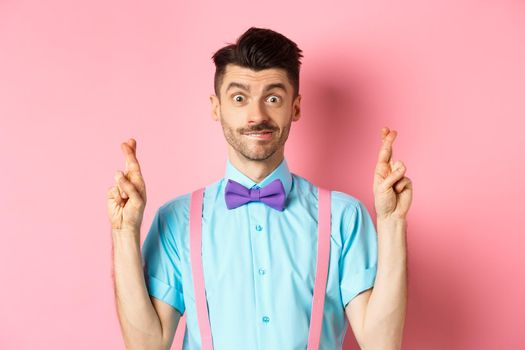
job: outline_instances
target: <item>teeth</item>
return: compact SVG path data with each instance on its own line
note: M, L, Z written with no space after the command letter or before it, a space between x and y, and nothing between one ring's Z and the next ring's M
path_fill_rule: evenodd
M271 133L269 132L266 132L262 133L248 133L248 135L252 135L259 136L261 135Z

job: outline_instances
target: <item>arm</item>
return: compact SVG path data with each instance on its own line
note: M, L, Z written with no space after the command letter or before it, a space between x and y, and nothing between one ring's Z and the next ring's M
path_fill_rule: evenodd
M126 157L126 174L118 170L115 175L116 186L109 187L107 199L108 216L112 229L113 252L112 250L115 295L117 312L125 343L127 349L168 349L171 344L180 316L172 307L150 297L146 286L140 249L140 230L143 214L147 199L145 184L136 155L136 141L131 138L120 146Z
M365 348L364 347L363 321L364 321L366 310L373 287L359 294L350 301L345 308L345 312L351 326L352 330L357 342L361 349Z
M349 303L345 310L355 336L361 348L368 350L381 349L401 349L403 331L406 313L407 295L406 236L406 220L390 221L378 220L378 269L374 287L360 294Z
M127 349L170 349L180 316L180 315L172 306L165 303L148 295L142 265L139 238L141 234L112 231L113 243L114 275L116 304L118 316Z
M163 332L164 349L170 349L176 332L181 315L179 311L169 304L161 300L154 297L150 297L151 300L160 320Z
M385 349L401 349L403 330L406 315L407 289L406 217L411 204L413 187L410 179L405 176L406 168L402 161L392 161L392 144L397 135L397 131L385 127L381 129L382 146L381 146L374 176L374 199L377 218L378 244L378 260L377 273L373 290L355 302L355 310L348 309L348 318L354 320L361 346L366 350Z

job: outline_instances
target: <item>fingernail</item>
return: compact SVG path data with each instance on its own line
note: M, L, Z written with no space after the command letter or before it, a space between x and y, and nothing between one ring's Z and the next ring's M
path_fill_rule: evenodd
M121 194L123 198L127 198L128 197L126 193L124 192L121 193Z

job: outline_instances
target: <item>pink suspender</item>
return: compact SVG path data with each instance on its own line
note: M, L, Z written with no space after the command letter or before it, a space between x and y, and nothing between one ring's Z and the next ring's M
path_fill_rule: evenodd
M201 336L202 350L213 350L212 343L211 333L205 294L205 290L201 254L201 240L202 204L204 188L200 188L192 193L190 204L190 217L189 221L190 229L190 256L192 273L194 286L197 315Z
M330 224L331 220L330 195L330 191L326 189L318 187L319 192L318 199L318 239L317 262L316 272L314 286L308 343L307 350L319 349L320 338L322 327L322 320L326 290L326 286L329 262L330 244ZM193 279L198 322L201 335L202 350L213 350L212 339L205 292L204 278L202 264L202 258L201 254L202 250L201 239L202 229L202 205L204 188L201 188L191 193L190 208L190 253L191 267Z
M311 317L310 324L310 329L308 339L308 350L319 349L320 338L322 327L322 318L323 314L329 261L330 243L330 224L331 220L330 195L330 191L319 187L318 202L318 245L316 273L314 286Z

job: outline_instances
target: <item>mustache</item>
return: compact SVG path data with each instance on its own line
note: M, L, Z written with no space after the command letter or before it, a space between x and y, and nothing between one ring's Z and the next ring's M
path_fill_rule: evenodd
M241 133L254 132L262 131L264 130L277 131L278 129L265 124L260 124L262 125L255 126L249 129L245 129L241 130Z

